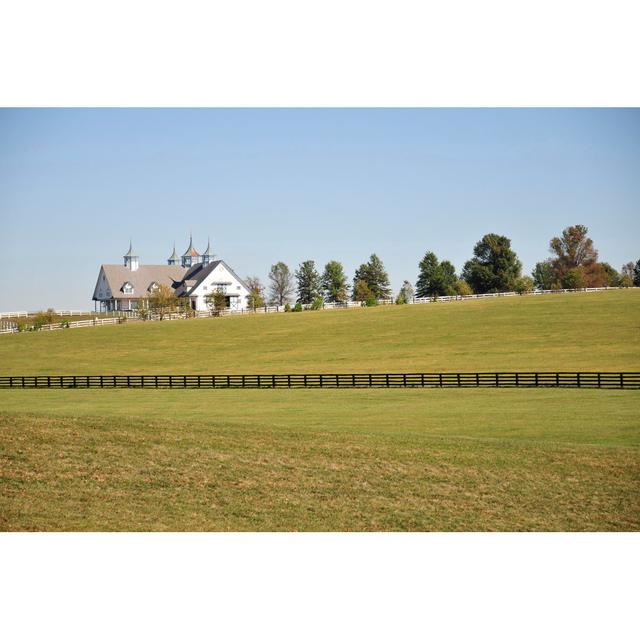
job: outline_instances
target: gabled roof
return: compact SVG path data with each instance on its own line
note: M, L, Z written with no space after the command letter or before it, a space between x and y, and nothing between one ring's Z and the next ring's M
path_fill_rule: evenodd
M249 287L231 268L227 263L222 260L215 260L207 265L197 264L188 269L184 275L184 279L180 286L176 290L176 295L190 295L200 286L207 276L221 264L222 264L229 273L243 286L249 291Z
M123 265L102 265L100 274L104 273L108 286L114 298L126 282L130 282L134 288L133 294L122 294L136 298L146 296L151 283L156 282L160 285L164 284L176 288L183 279L186 271L181 265L143 265L134 271ZM92 298L96 299L98 284Z

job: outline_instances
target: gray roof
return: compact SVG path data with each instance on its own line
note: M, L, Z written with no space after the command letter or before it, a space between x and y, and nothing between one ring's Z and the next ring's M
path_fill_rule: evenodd
M176 291L177 296L188 295L199 286L202 282L219 264L223 264L227 271L230 273L248 290L250 289L246 284L231 268L227 263L222 260L216 260L206 265L199 263L193 266L186 271L183 276L183 281Z
M176 288L185 276L186 269L178 265L143 265L134 271L123 265L102 265L111 293L114 298L124 297L131 298L147 297L149 286L156 281L160 285L164 284ZM123 294L122 288L126 282L131 282L135 291L131 294Z
M174 243L172 255L167 259L170 260L179 260L179 256L177 255L175 247L175 243Z

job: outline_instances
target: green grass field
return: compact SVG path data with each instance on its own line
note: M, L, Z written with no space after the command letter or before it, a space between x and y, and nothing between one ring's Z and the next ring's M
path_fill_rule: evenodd
M640 393L632 391L562 389L124 390L7 390L0 392L0 529L9 530L640 530ZM448 304L177 321L1 336L0 374L179 373L554 370L640 370L640 290L583 294L482 300Z

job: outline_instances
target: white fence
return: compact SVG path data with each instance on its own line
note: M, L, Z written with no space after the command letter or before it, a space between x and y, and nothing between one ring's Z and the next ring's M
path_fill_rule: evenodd
M440 296L429 298L419 298L415 297L408 302L411 304L418 304L438 302L448 302L475 299L501 297L507 297L521 295L536 295L555 294L568 293L593 292L611 290L616 290L623 287L603 287L599 288L562 289L554 290L533 290L520 294L517 292L503 292L497 293L475 294L460 296ZM381 303L389 303L389 301L378 301Z
M113 312L120 313L120 317L99 318L77 321L56 323L42 326L40 330L47 331L60 329L110 325L141 320L135 311L129 312ZM521 294L514 292L503 292L499 293L474 294L463 296L443 296L428 298L412 298L407 304L419 304L451 302L475 299L516 296ZM217 312L202 311L193 313L193 317L199 318L217 316L253 315L265 313L276 313L285 311L285 306L272 306L260 307L254 310L239 310L227 309ZM521 295L537 295L586 292L593 292L619 289L619 287L604 287L599 288L564 289L554 290L537 290L526 292ZM19 332L17 326L9 320L2 320L2 318L18 318L23 316L1 314L0 319L0 333L14 333ZM361 308L365 304L358 301L349 301L344 303L324 303L320 309L342 309ZM185 313L172 313L164 316L162 320L170 320L185 319ZM395 304L393 299L382 299L377 301L379 305ZM152 315L146 319L151 322L160 320L159 315ZM301 307L306 310L311 309L312 305L308 304ZM73 312L84 314L93 312Z

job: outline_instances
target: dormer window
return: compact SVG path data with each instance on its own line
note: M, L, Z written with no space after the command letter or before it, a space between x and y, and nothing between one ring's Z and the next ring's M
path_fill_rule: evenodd
M149 286L147 290L149 291L147 292L152 292L158 289L159 288L159 284L158 283L154 281Z
M122 288L123 293L126 294L133 294L134 290L132 283L126 281Z

